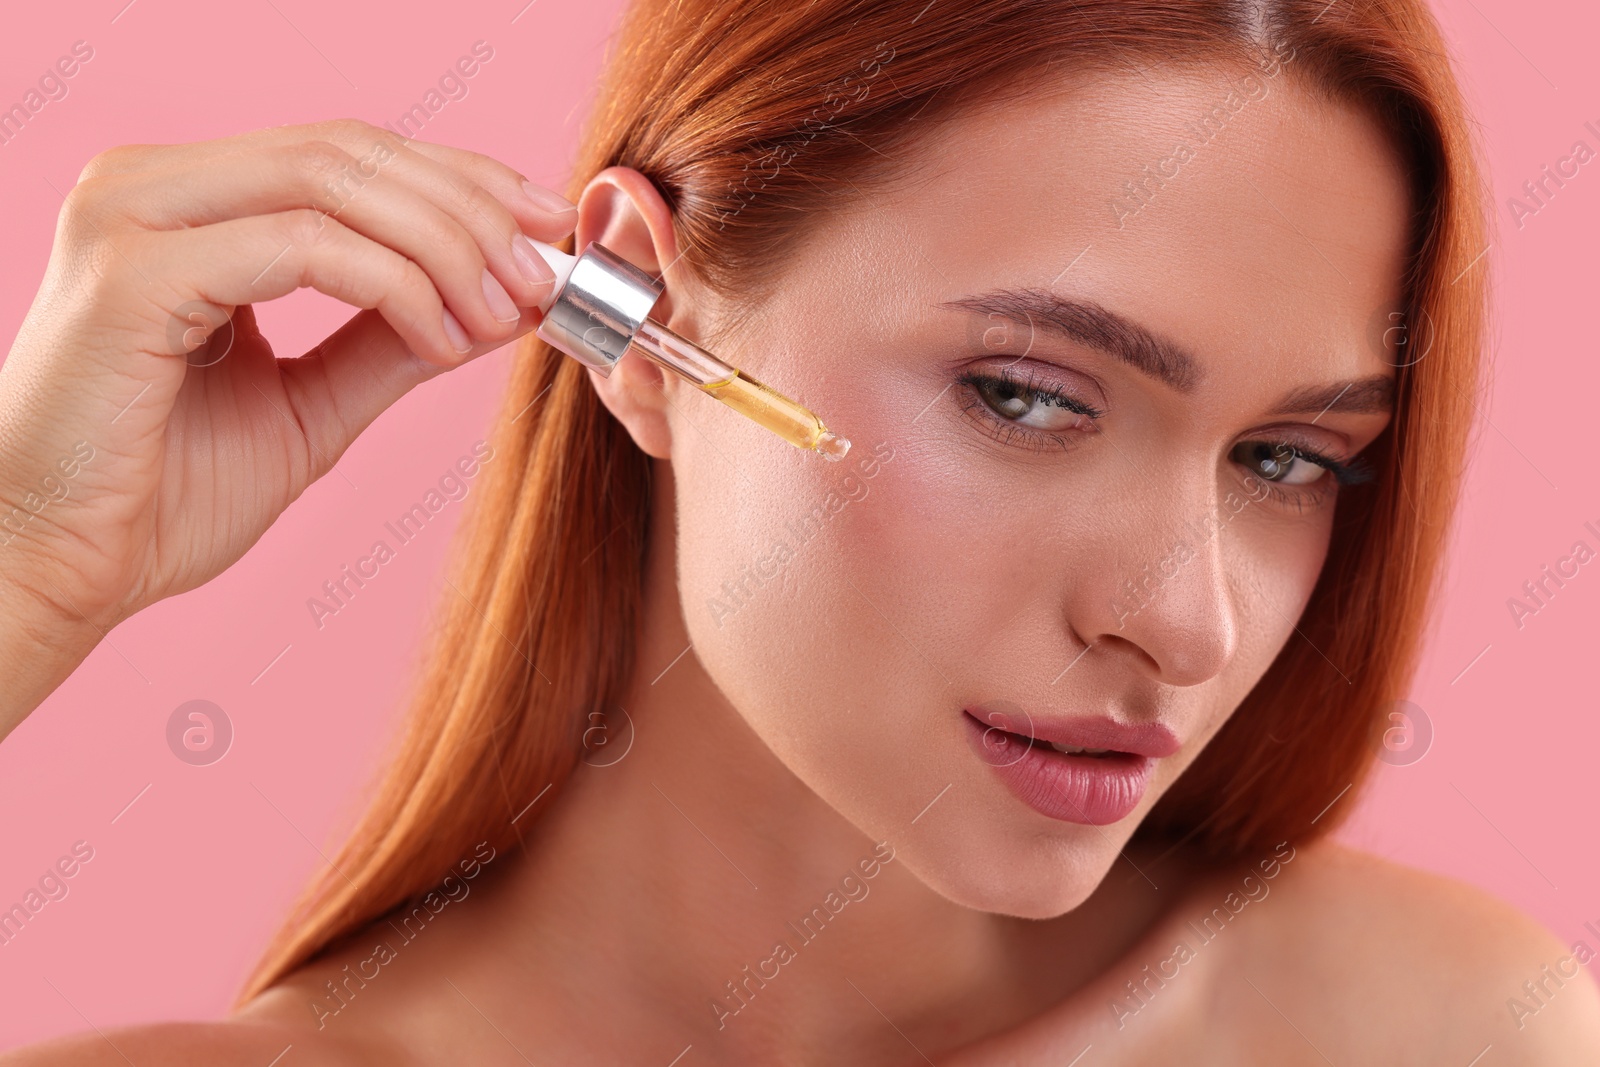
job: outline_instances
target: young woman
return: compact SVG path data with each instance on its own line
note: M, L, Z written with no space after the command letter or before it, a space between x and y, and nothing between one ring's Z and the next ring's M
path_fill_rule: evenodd
M1386 705L1405 695L1447 533L1479 370L1485 229L1468 128L1435 25L1420 1L820 0L647 0L623 24L574 179L575 213L495 161L346 122L266 130L204 145L124 147L95 158L68 199L44 286L0 378L4 480L19 488L80 438L97 442L81 491L12 531L1 596L8 728L39 702L119 619L226 568L388 403L422 380L532 329L551 282L516 236L601 244L668 283L656 317L807 404L854 443L842 464L798 451L635 356L601 379L532 337L520 347L424 679L367 815L279 934L227 1020L85 1034L12 1054L4 1063L633 1064L1593 1063L1600 1054L1600 1001L1569 946L1485 894L1327 843L1368 769ZM248 307L306 284L367 309L303 359L275 360ZM225 355L203 329L174 346L169 323L183 306L233 321ZM336 202L327 191L354 171L360 188Z

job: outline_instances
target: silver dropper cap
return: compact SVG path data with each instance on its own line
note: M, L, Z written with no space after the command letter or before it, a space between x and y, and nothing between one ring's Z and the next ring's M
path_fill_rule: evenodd
M606 377L623 355L664 290L665 285L597 243L591 243L577 259L535 332L538 337Z

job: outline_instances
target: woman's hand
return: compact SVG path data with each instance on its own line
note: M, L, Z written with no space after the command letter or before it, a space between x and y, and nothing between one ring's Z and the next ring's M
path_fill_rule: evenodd
M577 212L560 196L528 185L516 171L482 155L399 137L359 121L278 127L196 145L117 147L94 158L65 200L44 280L0 374L0 672L12 675L0 700L0 737L38 703L112 626L155 601L201 585L236 561L308 485L328 471L358 433L413 385L532 329L552 275L522 235L555 242L573 230ZM301 358L279 359L258 330L251 306L306 285L365 310ZM19 686L17 669L35 680Z

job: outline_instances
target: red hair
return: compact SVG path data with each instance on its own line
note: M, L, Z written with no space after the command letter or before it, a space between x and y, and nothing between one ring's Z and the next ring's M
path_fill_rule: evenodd
M1412 179L1414 208L1404 321L1428 325L1430 348L1399 369L1395 418L1366 454L1380 478L1340 498L1328 560L1295 634L1220 732L1160 801L1138 832L1187 839L1216 854L1235 854L1329 831L1350 803L1318 816L1370 768L1376 723L1385 705L1407 693L1437 579L1473 414L1484 322L1485 209L1475 152L1438 28L1422 0L819 0L636 0L625 16L569 189L575 194L606 166L630 166L652 179L671 208L684 266L718 293L750 306L772 287L810 219L871 187L933 122L968 105L1038 91L1028 74L1184 58L1245 65L1266 47L1292 57L1288 74L1372 116L1385 129ZM553 796L576 763L588 711L613 706L628 681L642 584L650 487L648 459L603 407L579 365L530 335L521 344L492 441L498 455L458 537L447 595L402 737L365 816L272 941L240 996L241 1003L439 880L481 840L504 849L544 806L512 822L535 795Z

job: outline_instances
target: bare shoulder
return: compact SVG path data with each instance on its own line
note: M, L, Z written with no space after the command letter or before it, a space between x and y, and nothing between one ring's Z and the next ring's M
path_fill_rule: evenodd
M1489 893L1447 877L1411 868L1326 840L1294 849L1272 886L1273 904L1260 909L1262 922L1239 925L1246 944L1235 944L1264 993L1269 987L1279 992L1274 1011L1288 1018L1341 1017L1362 1052L1391 1061L1467 1063L1492 1046L1494 1064L1592 1064L1600 1062L1600 997L1591 970L1600 939L1565 944L1542 924Z
M157 1063L173 1067L256 1067L291 1062L300 1067L352 1067L367 1060L357 1057L353 1050L324 1040L310 1039L304 1031L285 1025L231 1019L217 1022L175 1022L76 1034L0 1053L0 1067L125 1067L130 1062L138 1064ZM284 1055L293 1049L292 1061Z

